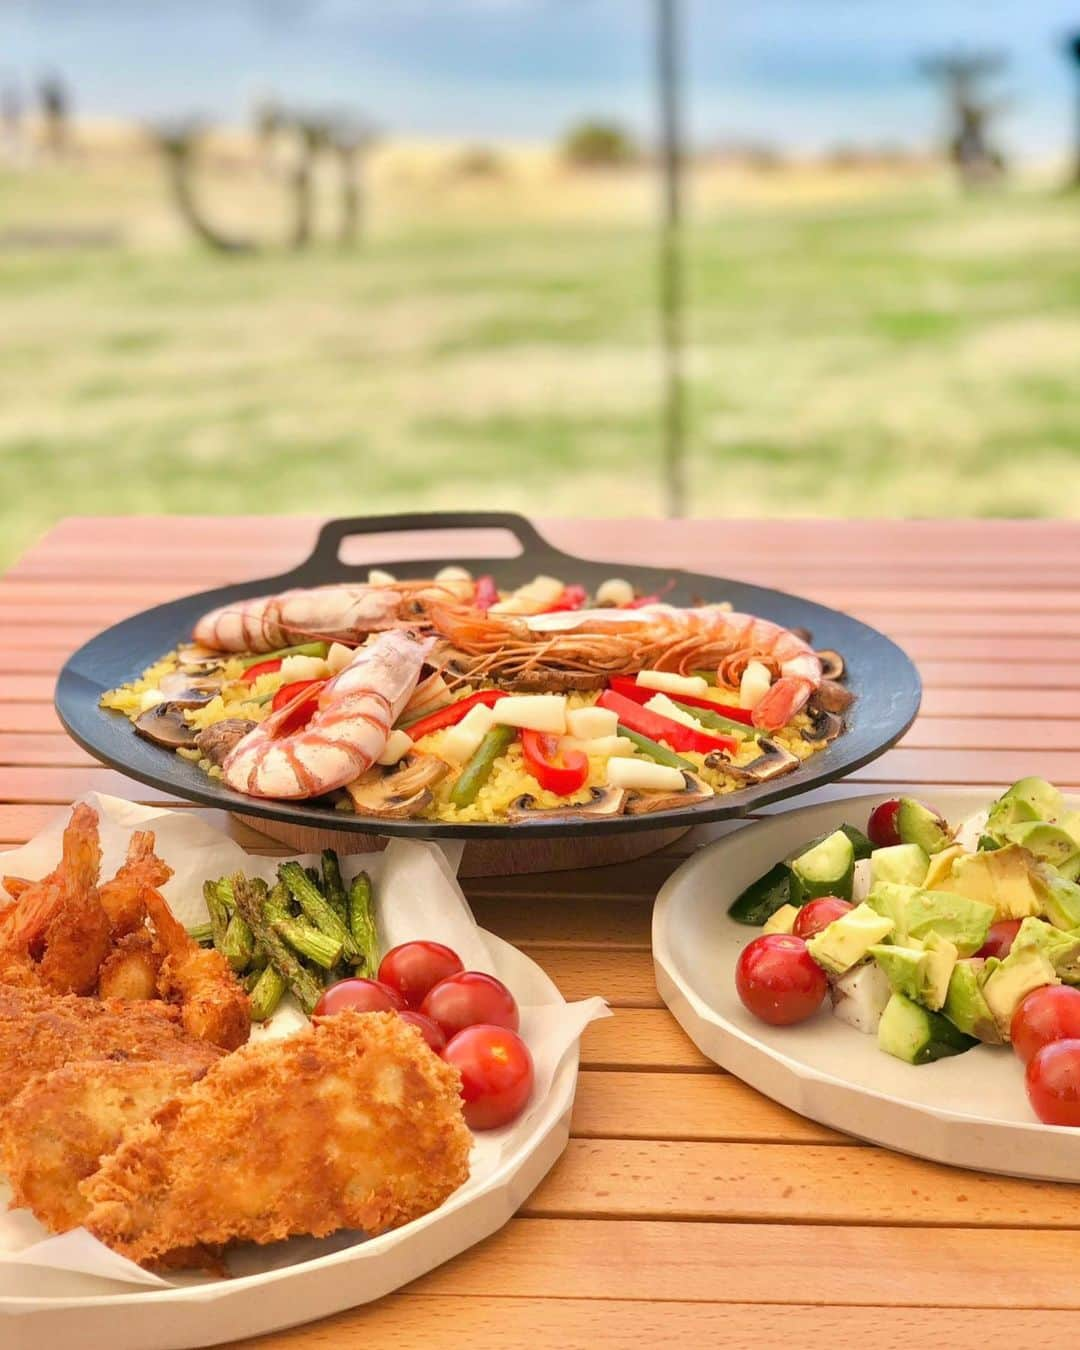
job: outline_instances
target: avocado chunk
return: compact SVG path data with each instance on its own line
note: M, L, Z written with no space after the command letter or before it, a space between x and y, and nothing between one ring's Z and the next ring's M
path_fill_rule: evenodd
M929 890L950 890L948 883L955 860L966 855L966 850L960 844L954 844L930 858L926 877L918 884Z
M924 885L930 866L930 858L918 844L901 844L877 849L871 855L871 887L881 882L889 882L919 886Z
M1039 946L1027 945L1017 950L1012 950L1006 958L991 968L991 962L987 962L982 983L982 993L1003 1039L1009 1040L1012 1016L1020 1003L1032 990L1060 982L1050 959Z
M795 920L799 913L799 907L790 904L786 904L772 914L765 922L762 929L763 934L779 933L784 934L792 934Z
M908 945L911 938L925 940L932 931L956 945L959 956L970 956L983 945L994 917L994 910L989 904L948 891L935 891L892 883L883 883L874 888L866 903L877 912L893 920L895 926L891 940L901 945Z
M1074 881L1068 881L1049 869L1040 869L1034 883L1040 895L1042 912L1055 927L1062 930L1080 929L1080 886Z
M875 1034L892 991L889 982L880 966L874 960L863 960L844 975L831 980L829 989L833 1012L842 1021L866 1034Z
M791 902L800 905L812 899L829 895L850 901L854 870L854 847L846 832L838 829L791 860Z
M1025 848L1037 858L1053 867L1069 880L1075 880L1080 871L1080 849L1072 836L1059 826L1042 821L1028 821L1006 826L1002 832L1003 838L1008 842Z
M978 1043L975 1039L963 1033L945 1017L922 1006L900 993L894 993L883 1013L878 1028L878 1044L882 1050L909 1064L919 1065L964 1052Z
M1080 983L1080 936L1062 931L1039 918L1025 918L1014 939L1010 953L1026 947L1036 947L1048 957L1057 975L1063 982L1073 984Z
M885 917L864 903L859 905L830 924L807 941L807 948L815 961L832 975L843 975L866 956L870 948L892 932L894 925L891 918Z
M944 1015L962 1032L989 1044L1003 1044L1005 1038L1001 1035L990 1009L982 993L979 982L984 962L976 958L969 958L957 962L953 969L945 1002L942 1010Z
M952 844L952 837L939 817L931 810L913 798L901 797L896 816L896 827L901 843L919 845L927 855L933 855Z
M924 943L917 947L877 944L870 948L870 954L883 970L893 990L933 1010L939 1010L945 1002L953 969L958 961L956 945L932 931Z
M1061 792L1046 780L1038 777L1026 777L1013 784L991 807L987 824L987 833L993 836L999 836L1005 828L1019 823L1036 821L1057 822L1065 807Z
M949 878L941 883L943 889L993 906L996 919L1020 919L1042 913L1042 888L1039 883L1036 861L1031 853L1014 843L989 852L967 854L954 860Z

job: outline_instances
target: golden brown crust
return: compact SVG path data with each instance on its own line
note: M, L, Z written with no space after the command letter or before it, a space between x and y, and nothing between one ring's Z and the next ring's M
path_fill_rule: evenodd
M123 1143L81 1187L92 1208L86 1226L104 1242L135 1261L153 1262L176 1248L241 1240L268 1243L299 1234L322 1236L346 1227L375 1235L436 1209L467 1177L471 1137L462 1117L458 1074L429 1050L418 1032L393 1015L348 1013L327 1019L287 1039L249 1045L219 1061L204 1078L166 1103L150 1122L127 1131Z
M133 1062L83 1060L31 1080L0 1114L0 1168L6 1173L13 1192L12 1208L28 1208L51 1232L63 1232L84 1222L88 1208L78 1184L97 1170L101 1157L115 1150L126 1128L144 1121L178 1091L194 1082L205 1070L161 1061Z

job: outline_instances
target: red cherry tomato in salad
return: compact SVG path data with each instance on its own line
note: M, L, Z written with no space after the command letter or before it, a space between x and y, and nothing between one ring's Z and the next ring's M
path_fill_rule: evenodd
M434 941L412 941L392 948L383 958L378 971L379 982L395 990L407 1008L419 1008L430 989L443 980L464 970L463 962L452 949Z
M1048 1043L1036 1052L1027 1065L1025 1079L1029 1100L1035 1113L1044 1124L1080 1127L1080 1039L1066 1039Z
M474 1025L465 1028L452 1037L443 1052L443 1059L458 1069L462 1077L463 1114L466 1122L473 1131L495 1128L513 1121L526 1105L534 1087L534 1065L528 1046L516 1032L502 1026Z
M519 1011L513 996L504 984L496 978L481 972L465 971L448 977L433 987L424 998L419 1011L436 1022L449 1039L466 1027L478 1024L494 1025L516 1031L519 1025Z
M1027 1064L1044 1045L1062 1040L1080 1039L1080 989L1063 986L1045 986L1030 993L1021 1001L1012 1018L1010 1037L1014 1049L1023 1063Z
M876 848L895 846L901 842L897 828L896 820L900 802L897 797L881 803L871 812L867 827L867 835L872 845Z
M794 923L793 931L794 935L805 940L826 927L835 920L855 908L851 903L834 896L825 896L811 901L801 907Z
M1021 925L1021 920L1001 920L991 925L988 931L986 941L976 954L979 958L994 957L1003 958L1008 955Z
M741 953L736 966L736 987L742 1002L758 1018L773 1025L788 1025L805 1020L817 1011L825 996L827 985L825 973L812 958L802 938L783 934L768 934L753 940Z
M430 1048L437 1054L441 1054L447 1043L446 1037L440 1028L429 1018L414 1010L406 1008L400 1011L399 1015L401 1019L418 1028Z
M396 990L373 980L357 977L342 980L327 988L317 1002L313 1011L313 1016L328 1016L347 1010L366 1012L400 1011L404 1005Z

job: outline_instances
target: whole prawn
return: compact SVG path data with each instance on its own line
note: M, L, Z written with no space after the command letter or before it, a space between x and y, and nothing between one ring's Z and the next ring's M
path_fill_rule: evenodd
M273 595L236 601L209 612L197 621L192 635L197 644L214 651L259 653L313 640L337 641L353 646L372 634L406 624L416 625L424 620L430 603L470 600L475 589L473 582L420 580L379 584L341 583L312 588L297 588Z
M307 700L307 690L247 733L226 756L222 766L223 780L234 790L253 796L291 799L318 796L347 784L371 767L383 749L390 731L412 694L434 640L399 628L378 635L358 650L350 664L321 687L313 717L296 730L297 713Z
M703 668L715 668L722 684L736 687L748 662L759 661L769 669L775 681L753 711L754 726L772 732L780 729L805 706L822 681L822 663L810 645L795 633L766 619L734 612L722 604L685 608L659 603L632 609L603 609L567 611L504 619L459 608L442 607L435 612L436 629L459 650L475 658L469 674L517 678L532 669L620 674L648 668L685 674Z

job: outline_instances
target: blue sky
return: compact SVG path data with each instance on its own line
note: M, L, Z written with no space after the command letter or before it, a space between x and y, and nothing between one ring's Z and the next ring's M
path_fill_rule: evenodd
M0 76L31 81L45 67L65 72L84 111L142 118L189 113L238 118L258 93L273 90L290 101L351 106L370 112L386 130L427 135L536 138L553 134L590 112L620 117L646 135L651 122L651 0L0 0ZM990 46L1008 50L1013 64L1001 87L1012 103L1002 131L1013 148L1033 152L1060 150L1069 142L1076 84L1060 52L1062 35L1080 27L1080 0L719 0L684 0L688 52L688 104L692 135L699 144L736 139L772 140L798 148L816 148L841 141L923 143L937 130L938 104L915 70L916 55L939 48Z

